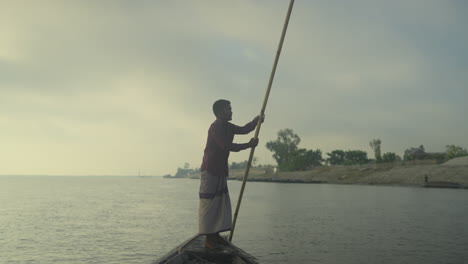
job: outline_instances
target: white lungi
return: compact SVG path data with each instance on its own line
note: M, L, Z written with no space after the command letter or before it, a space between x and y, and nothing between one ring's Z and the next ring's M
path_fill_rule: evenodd
M220 177L212 174L204 170L201 174L201 181L199 195L200 199L199 206L199 234L205 235L208 234L213 234L226 231L231 230L232 226L232 217L231 204L227 184L227 177Z

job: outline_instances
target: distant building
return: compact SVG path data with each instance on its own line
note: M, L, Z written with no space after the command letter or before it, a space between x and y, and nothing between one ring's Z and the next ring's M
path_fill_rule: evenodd
M420 147L407 149L404 153L404 160L434 160L441 161L445 160L446 156L446 152L425 152L424 146L422 144Z

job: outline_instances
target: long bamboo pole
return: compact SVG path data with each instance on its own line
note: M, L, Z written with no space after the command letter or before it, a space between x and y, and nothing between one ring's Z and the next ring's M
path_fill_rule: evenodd
M282 32L275 59L271 73L269 81L264 99L262 108L259 116L264 116L265 111L276 70L283 44L287 29L294 2L294 0L290 0L290 2ZM229 238L229 241L232 241L239 211L246 183L251 165L254 156L255 148L251 148L251 150L247 166L245 172L242 185L235 212L234 217L233 224ZM258 138L262 122L260 118L257 124L254 138Z

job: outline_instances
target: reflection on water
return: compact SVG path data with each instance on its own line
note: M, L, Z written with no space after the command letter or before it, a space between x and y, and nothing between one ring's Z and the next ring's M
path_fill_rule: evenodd
M465 263L468 259L468 190L453 190L398 187L296 184L258 183L248 183L241 209L234 239L235 243L265 263ZM198 180L183 179L104 177L4 177L0 178L0 257L3 263L149 263L197 232ZM236 203L240 183L230 181L231 199Z

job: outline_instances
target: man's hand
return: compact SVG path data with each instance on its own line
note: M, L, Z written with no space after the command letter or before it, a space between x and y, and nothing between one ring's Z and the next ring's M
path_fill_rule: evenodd
M263 123L265 119L265 115L263 114L264 115L259 115L255 117L253 121L258 124L259 119L261 119L261 123Z
M255 148L258 144L259 141L258 138L252 138L249 142L250 147Z

